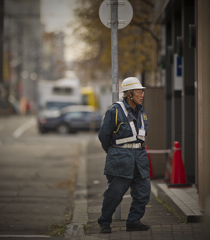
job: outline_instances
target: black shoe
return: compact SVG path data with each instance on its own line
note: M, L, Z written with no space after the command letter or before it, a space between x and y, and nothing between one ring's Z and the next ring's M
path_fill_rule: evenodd
M103 225L99 226L101 227L101 233L111 233L111 227L108 225Z
M138 224L131 225L126 227L126 231L144 231L149 229L151 227L149 225L145 225L140 223Z

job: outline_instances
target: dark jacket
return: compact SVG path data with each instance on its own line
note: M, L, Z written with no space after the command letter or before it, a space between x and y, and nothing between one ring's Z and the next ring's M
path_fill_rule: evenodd
M141 114L143 115L143 119L146 132L147 133L148 128L148 124L146 114L142 106L138 105L135 113L127 102L124 99L123 102L128 112L128 116L126 117L120 105L116 103L112 105L106 113L100 130L98 135L102 145L103 149L107 152L106 161L104 172L105 175L110 175L123 177L128 178L133 178L133 174L135 162L137 166L140 173L143 178L149 177L149 163L146 151L144 147L138 149L122 148L115 147L116 145L116 140L124 138L131 137L132 133L129 121L133 119L137 133L140 127L141 129ZM139 139L128 143L139 142L143 141Z

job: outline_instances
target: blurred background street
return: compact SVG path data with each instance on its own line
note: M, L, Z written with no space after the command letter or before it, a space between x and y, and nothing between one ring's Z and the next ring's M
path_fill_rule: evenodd
M69 222L71 217L73 206L73 200L78 161L82 144L96 138L96 134L88 134L82 133L75 135L66 135L66 136L50 133L45 136L39 135L36 124L26 131L23 132L18 138L13 136L14 132L22 125L32 120L33 116L13 116L9 117L1 118L0 125L0 154L1 158L0 165L0 216L0 234L9 235L33 235L54 234L59 236L59 230L61 234L65 227L65 224Z
M65 224L71 222L77 172L79 159L85 146L92 143L98 144L97 133L100 128L103 116L114 100L113 96L122 99L121 82L126 78L132 76L137 77L146 88L143 104L149 123L149 129L145 144L150 155L151 180L161 181L162 185L155 192L155 196L162 197L162 201L168 205L165 196L170 195L172 200L176 191L181 198L187 191L186 199L179 200L175 203L187 209L186 220L203 217L208 240L210 217L210 93L210 53L210 0L129 0L133 10L132 19L126 27L117 30L117 73L112 68L112 36L110 28L111 10L110 0L104 6L110 6L110 19L103 26L99 16L99 9L104 0L1 0L0 5L0 198L0 234L49 234L62 235ZM167 184L175 185L172 178L175 147L176 143L181 154L182 172L186 180L175 190L170 189ZM191 191L181 189L184 183L192 186ZM91 225L88 234L96 234ZM190 193L192 202L182 202L188 198ZM128 0L121 0L118 5L125 6L124 2ZM118 23L122 26L124 22L124 16ZM117 82L113 82L114 74L117 78Z

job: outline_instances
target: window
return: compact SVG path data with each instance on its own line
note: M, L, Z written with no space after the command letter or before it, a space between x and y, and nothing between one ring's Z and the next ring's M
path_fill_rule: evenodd
M83 119L83 113L81 112L70 112L66 114L66 118L69 119Z
M53 93L56 95L71 95L73 91L73 89L69 87L54 87L53 89Z

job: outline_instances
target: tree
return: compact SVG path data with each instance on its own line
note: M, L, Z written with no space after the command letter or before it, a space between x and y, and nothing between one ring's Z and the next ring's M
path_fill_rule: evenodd
M159 41L157 37L158 28L152 21L152 17L154 5L151 0L130 0L134 12L132 22L125 28L118 31L118 48L119 70L119 76L122 78L146 71L153 71L155 59L159 45ZM75 14L77 26L75 27L74 34L87 45L81 59L77 61L77 67L92 79L97 79L100 74L107 74L110 78L111 66L111 31L102 24L99 18L99 8L102 1L100 0L77 0L78 7L75 10Z

